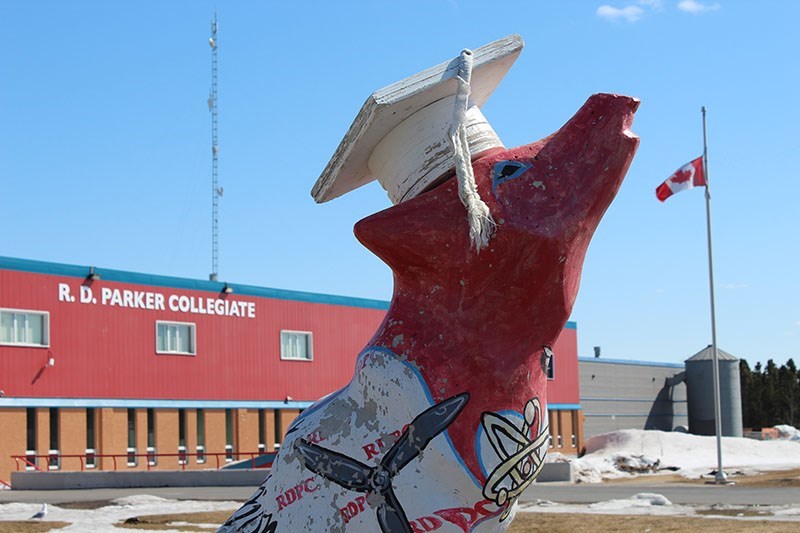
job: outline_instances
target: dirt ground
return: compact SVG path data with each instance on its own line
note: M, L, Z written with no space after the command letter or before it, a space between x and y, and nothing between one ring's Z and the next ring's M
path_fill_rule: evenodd
M58 530L69 525L68 523L62 522L44 522L22 521L0 521L0 533L41 533Z
M739 485L757 487L800 487L800 468L788 471L768 472L753 476L731 476L731 480L736 482Z
M684 533L688 531L702 531L706 533L727 533L741 531L756 533L795 533L799 530L797 522L747 521L713 518L662 516L658 517L648 516L568 514L554 513L550 514L518 513L507 533L573 533L577 531L592 533L618 533L667 532ZM138 517L140 524L117 524L117 526L131 529L162 530L170 529L189 532L210 531L189 525L175 526L167 525L172 522L180 522L192 524L221 524L229 515L228 511L204 513L146 516ZM0 533L37 533L49 531L57 531L68 524L53 522L0 522Z
M697 518L666 516L595 515L581 514L551 514L519 513L507 533L541 533L608 532L632 533L653 532L672 532L703 531L703 533L728 533L735 531L782 533L796 533L798 529L798 522L750 521L710 518Z
M734 473L728 476L729 480L739 485L757 487L800 487L800 468L786 471L765 472L754 475L743 475ZM691 483L702 484L713 480L712 475L706 478L690 480L675 474L655 474L626 478L608 480L604 483L621 484L650 484L673 483Z

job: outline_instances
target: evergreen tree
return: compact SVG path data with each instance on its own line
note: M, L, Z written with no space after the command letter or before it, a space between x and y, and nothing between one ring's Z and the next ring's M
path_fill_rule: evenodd
M787 365L783 365L777 370L776 400L778 411L778 423L792 425L794 416L793 409L793 401L795 392L796 378L796 370L793 372Z
M764 394L763 389L764 378L761 363L757 362L753 369L752 408L752 427L759 430L765 426L765 411L763 401Z
M742 358L739 363L740 367L740 383L742 407L742 415L743 427L747 428L751 428L757 425L755 414L756 407L755 404L755 383L753 374L746 360Z
M800 374L798 374L798 370L792 358L789 358L786 364L786 367L791 377L791 391L790 395L791 415L791 420L790 424L795 427L800 427Z
M763 368L759 361L751 370L746 360L740 359L740 383L742 399L742 412L743 426L757 430L781 424L788 424L800 429L800 372L792 358L778 368L771 358Z
M773 360L769 359L763 374L762 387L762 403L764 411L763 427L771 427L779 423L779 408L777 396L778 382L778 370Z

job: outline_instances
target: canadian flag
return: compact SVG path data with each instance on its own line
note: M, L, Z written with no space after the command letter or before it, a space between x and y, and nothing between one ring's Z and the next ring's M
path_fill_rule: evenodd
M702 156L684 165L675 172L660 185L656 188L656 196L662 202L672 195L678 192L700 186L705 186L706 182L704 174Z

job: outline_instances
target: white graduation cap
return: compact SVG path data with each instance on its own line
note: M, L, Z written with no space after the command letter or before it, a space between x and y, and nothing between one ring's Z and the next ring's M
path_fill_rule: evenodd
M417 196L451 173L457 165L453 144L456 137L450 127L461 119L467 135L461 137L468 146L466 161L471 174L470 158L490 149L504 146L480 110L521 52L524 44L520 36L511 35L471 51L464 50L461 56L414 75L375 92L367 99L329 162L312 189L312 195L318 203L330 200L377 179L386 191L394 205ZM466 114L455 112L457 96L463 101ZM471 72L464 69L465 59L471 66ZM488 210L484 216L491 220Z

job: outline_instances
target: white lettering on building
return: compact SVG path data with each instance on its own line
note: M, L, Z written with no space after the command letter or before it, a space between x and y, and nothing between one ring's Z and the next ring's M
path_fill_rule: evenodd
M174 294L165 294L160 292L123 289L104 287L99 288L100 295L98 299L90 286L81 284L77 286L78 299L81 304L99 304L103 306L156 311L169 311L188 314L198 314L235 317L256 318L256 307L254 302L234 300L228 296L222 297L203 297ZM58 301L72 303L76 302L76 297L73 293L72 288L69 283L58 283Z

